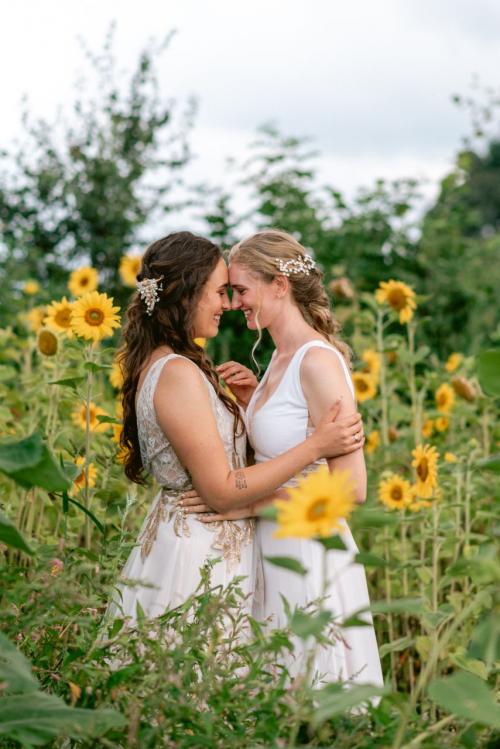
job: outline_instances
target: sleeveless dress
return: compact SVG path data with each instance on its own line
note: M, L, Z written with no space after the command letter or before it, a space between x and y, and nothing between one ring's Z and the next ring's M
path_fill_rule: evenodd
M196 589L200 581L200 569L208 559L222 558L211 570L211 584L225 586L236 576L243 576L240 586L246 598L243 605L250 609L257 582L260 578L254 540L255 520L226 521L204 525L193 515L185 514L176 502L181 494L192 487L190 476L180 462L157 421L153 400L161 371L173 358L186 358L170 353L154 362L147 373L137 397L136 410L141 456L145 470L152 475L161 488L156 495L140 532L137 544L132 551L121 573L127 584L120 584L105 618L117 616L127 617L132 625L136 620L136 607L138 602L149 619L183 603ZM229 464L233 470L245 465L246 439L244 435L236 438L236 449L233 445L233 417L219 398L203 372L199 371L207 386L207 390Z
M297 606L304 607L321 596L322 584L323 547L313 539L286 538L277 540L273 535L277 528L276 522L260 518L257 522L257 545L263 558L264 584L263 604L254 602L255 618L268 620L271 627L284 627L287 623L282 597L286 598L292 609ZM303 441L311 431L308 427L309 413L300 378L301 363L306 352L315 346L332 350L338 356L354 399L354 390L348 368L341 354L332 346L320 340L306 342L295 352L277 388L259 410L254 410L260 392L267 379L271 364L249 402L245 417L248 437L254 449L256 463L273 459ZM330 633L335 641L333 646L321 646L316 652L313 670L316 683L343 681L383 685L380 661L371 617L368 613L365 618L369 625L343 629L337 628ZM364 568L352 561L358 550L347 524L344 532L340 534L348 551L327 551L327 578L330 582L324 606L333 613L335 620L341 621L357 610L370 605ZM308 648L298 637L294 641L294 653L286 656L284 663L292 676L304 670ZM309 572L303 577L265 561L265 556L287 556L297 558ZM308 467L302 475L312 472L325 463L324 459ZM292 486L297 482L292 479L283 486Z

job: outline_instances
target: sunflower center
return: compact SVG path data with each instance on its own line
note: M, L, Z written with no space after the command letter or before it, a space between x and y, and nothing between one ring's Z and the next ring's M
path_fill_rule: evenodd
M366 392L368 389L368 385L365 380L361 379L360 378L357 382L357 387L358 391L362 392Z
M401 289L395 289L390 292L388 300L390 305L398 311L402 309L406 306L407 302L406 295Z
M307 512L307 519L313 522L325 516L328 501L327 498L319 498L311 504Z
M79 282L81 287L87 286L89 282L89 277L87 276L85 276L80 278Z
M416 471L421 481L425 482L428 477L429 473L428 462L424 456L420 461L417 467Z
M89 308L85 313L85 321L88 325L93 326L100 326L104 320L104 315L103 311L97 308Z
M403 498L403 494L402 490L400 486L394 486L391 490L391 496L392 500L398 502L402 500Z
M68 328L71 326L71 310L67 308L56 311L54 318L55 322L59 327Z

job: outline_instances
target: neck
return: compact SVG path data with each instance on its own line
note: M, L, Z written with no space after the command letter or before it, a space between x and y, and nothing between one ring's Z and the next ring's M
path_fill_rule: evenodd
M273 319L272 323L268 326L268 330L275 345L278 356L286 356L291 355L301 346L308 341L317 339L322 337L316 330L305 321L299 309L294 304L286 307Z

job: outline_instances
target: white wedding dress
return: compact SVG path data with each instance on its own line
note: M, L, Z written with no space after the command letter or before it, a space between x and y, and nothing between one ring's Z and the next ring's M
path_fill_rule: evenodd
M271 627L286 627L287 621L282 595L293 608L306 606L321 596L322 588L323 547L315 540L293 538L277 539L273 535L277 528L276 522L259 518L257 522L257 546L263 558L264 572L264 590L263 605L256 600L253 614L260 620L268 619ZM332 346L321 340L314 340L305 344L295 352L277 388L263 405L255 410L261 389L267 379L272 361L249 403L245 417L248 437L255 451L255 459L257 463L273 459L303 441L309 433L309 413L300 378L300 368L303 357L310 348L318 346L332 350L339 358L354 399L354 390L348 368L341 354ZM365 617L369 625L344 629L334 628L333 635L335 641L333 646L322 646L316 650L313 672L317 683L337 681L383 685L383 680L377 644L370 614ZM333 613L334 621L340 622L359 609L370 606L364 567L352 561L358 550L346 523L345 531L340 535L348 551L329 551L327 558L327 578L330 582L324 606ZM308 649L302 640L294 637L294 653L283 660L292 676L304 670ZM305 577L265 561L265 556L285 556L297 558L309 572ZM322 460L308 467L304 473L309 473L326 461ZM283 486L293 486L294 479Z
M178 354L169 354L153 363L146 375L136 401L136 410L141 454L145 470L151 474L161 488L154 499L141 529L137 544L132 551L120 575L126 582L120 583L108 611L107 617L124 616L133 624L136 620L138 602L148 618L163 614L166 610L178 606L194 593L200 582L200 569L206 561L221 558L212 569L211 584L225 586L236 576L243 576L240 586L245 596L243 605L250 610L257 583L261 577L260 560L255 551L254 535L255 523L254 519L217 522L206 525L197 520L195 515L185 514L176 502L181 494L192 487L189 475L180 463L174 451L157 422L153 399L161 371ZM233 416L227 409L204 374L199 371L207 386L207 390L229 464L234 469L245 465L246 437L242 434L233 445Z

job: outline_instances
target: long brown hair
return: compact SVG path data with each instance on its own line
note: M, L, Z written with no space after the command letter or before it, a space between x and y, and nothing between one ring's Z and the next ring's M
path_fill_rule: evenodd
M223 254L218 246L206 239L185 231L173 233L150 244L143 257L141 269L137 276L138 281L151 278L160 279L163 289L158 292L159 298L149 316L143 299L136 292L127 310L118 360L124 376L122 395L123 411L123 428L120 441L125 454L124 469L128 479L140 484L145 484L144 469L140 452L135 404L138 383L142 369L156 348L167 345L175 352L194 362L208 378L217 395L234 417L234 436L243 425L238 407L222 388L212 362L201 347L194 342L192 326L197 303L205 285Z
M280 273L275 260L299 260L304 258L306 254L304 247L291 235L283 231L272 229L261 231L238 243L230 250L229 261L240 264L269 284ZM341 325L332 312L327 294L322 282L323 274L317 266L307 273L291 274L288 278L290 285L292 297L307 323L338 349L350 366L351 351L348 345L340 338Z

